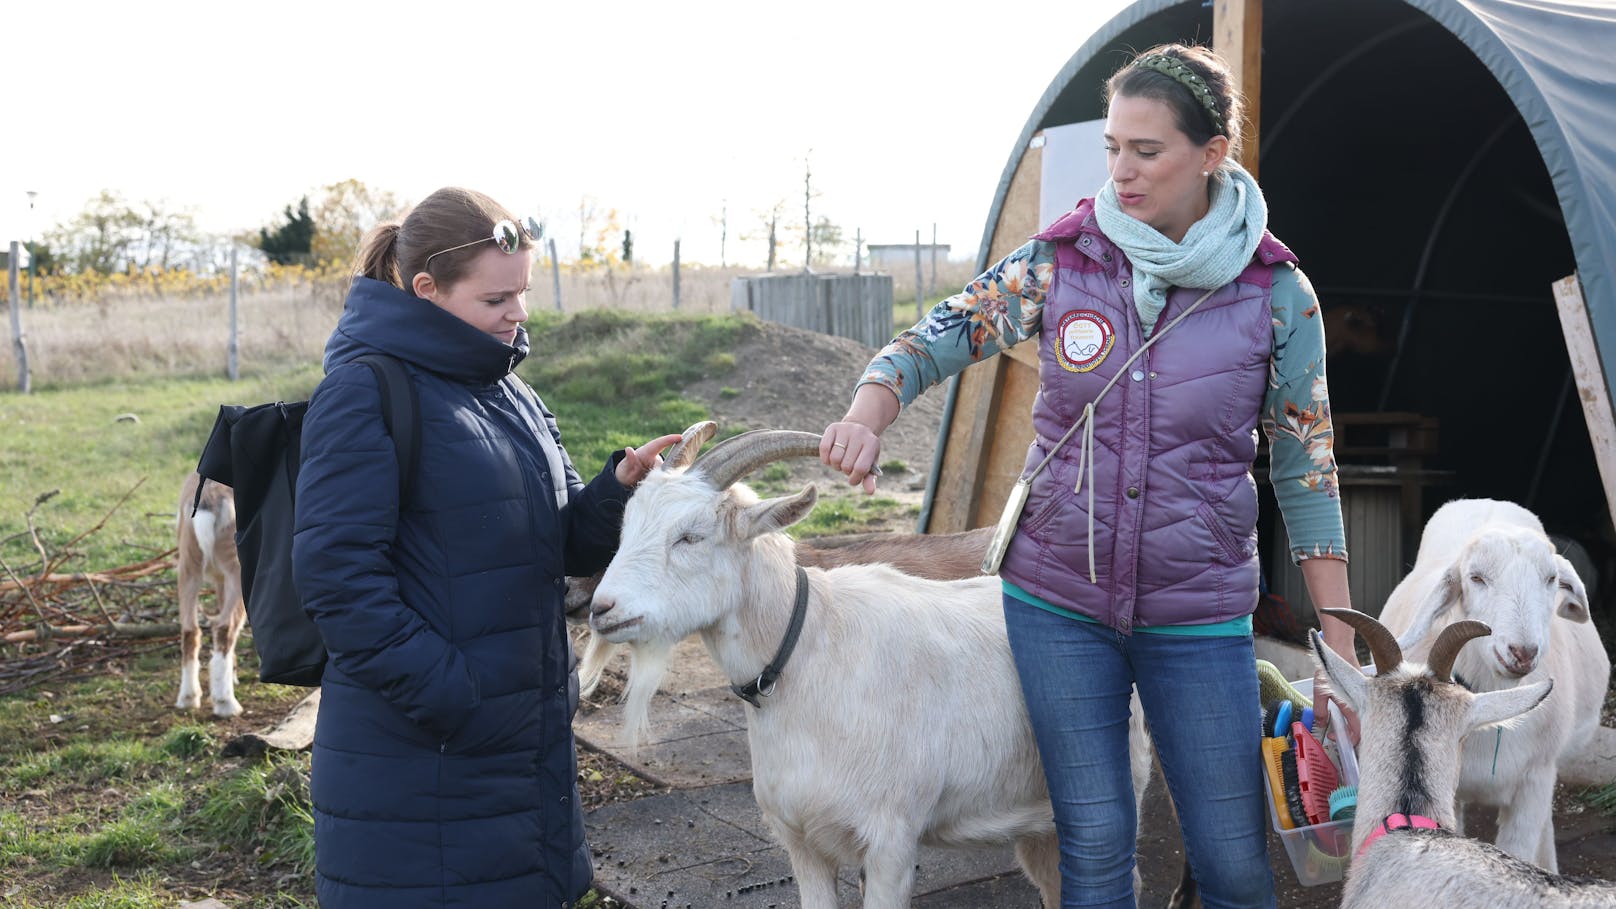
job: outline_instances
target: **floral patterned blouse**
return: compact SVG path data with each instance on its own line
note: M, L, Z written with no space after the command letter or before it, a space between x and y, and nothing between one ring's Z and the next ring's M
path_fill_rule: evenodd
M1269 382L1261 419L1270 446L1270 479L1287 528L1293 561L1319 557L1346 559L1345 537L1339 503L1325 365L1322 319L1314 289L1300 269L1276 268L1271 298L1274 340ZM940 302L918 324L900 334L873 359L858 384L879 384L891 390L905 407L921 392L972 365L1038 333L1043 306L1054 276L1056 244L1034 239L1013 252L958 293Z

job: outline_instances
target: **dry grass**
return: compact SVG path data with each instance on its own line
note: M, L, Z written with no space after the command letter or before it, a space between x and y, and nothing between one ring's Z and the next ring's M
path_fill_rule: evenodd
M77 386L145 376L205 376L226 374L229 337L229 297L221 293L178 297L112 294L95 301L35 307L21 313L34 388ZM239 361L241 370L319 362L327 337L340 315L347 280L325 278L245 288L238 297ZM625 312L668 312L673 310L673 270L668 268L562 269L561 298L566 313L601 309ZM680 313L713 314L730 312L730 285L735 277L760 273L755 269L686 265L680 271ZM967 263L939 262L933 292L926 296L923 309L959 289L975 275ZM898 328L914 322L914 271L901 270L893 275ZM552 273L542 261L534 270L528 307L535 312L555 311ZM15 389L18 375L12 343L0 344L0 390Z

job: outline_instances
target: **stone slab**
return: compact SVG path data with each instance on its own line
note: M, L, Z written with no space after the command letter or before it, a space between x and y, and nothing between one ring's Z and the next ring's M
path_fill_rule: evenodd
M744 710L727 686L655 695L648 713L649 730L638 749L629 749L622 741L623 705L613 703L578 716L574 723L574 734L587 747L607 753L643 777L674 788L697 788L751 780L751 773Z

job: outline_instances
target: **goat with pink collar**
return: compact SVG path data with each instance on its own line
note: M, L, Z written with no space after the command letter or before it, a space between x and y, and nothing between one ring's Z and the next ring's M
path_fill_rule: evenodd
M1427 665L1405 662L1397 640L1387 628L1369 616L1349 610L1323 610L1353 626L1369 645L1378 674L1372 678L1325 646L1317 631L1311 634L1314 657L1327 672L1333 691L1360 713L1362 736L1358 750L1360 777L1350 865L1343 894L1342 909L1383 909L1417 903L1454 909L1524 909L1540 907L1608 907L1616 905L1616 883L1557 875L1510 855L1495 846L1456 834L1455 796L1460 780L1460 740L1477 730L1530 717L1556 685L1552 678L1494 691L1472 692L1450 679L1454 660L1467 642L1491 634L1487 625L1467 619L1445 627L1431 646Z

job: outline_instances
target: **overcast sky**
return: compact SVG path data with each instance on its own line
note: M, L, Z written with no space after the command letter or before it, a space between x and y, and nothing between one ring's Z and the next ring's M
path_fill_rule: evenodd
M0 239L22 238L69 218L101 189L187 208L208 231L255 229L318 186L352 178L413 201L449 183L481 189L515 210L538 210L574 248L580 197L620 212L646 261L666 260L679 236L684 260L717 263L720 211L729 207L730 259L757 260L758 248L739 248L738 235L757 230L757 212L783 199L789 215L800 217L805 156L814 172L815 211L872 242L908 242L934 223L955 257L974 258L996 183L1032 108L1061 67L1125 0L1083 0L998 8L980 3L844 2L550 2L388 2L110 2L9 4L0 72L9 95L0 166ZM36 212L28 218L26 190L38 191Z

